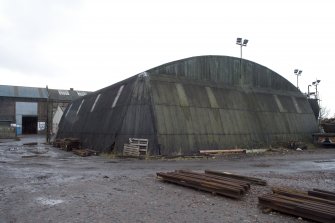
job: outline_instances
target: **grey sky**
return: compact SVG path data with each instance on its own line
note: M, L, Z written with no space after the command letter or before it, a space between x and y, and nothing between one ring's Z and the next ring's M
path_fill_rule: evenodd
M332 74L333 61L335 57L335 45L331 43L335 38L335 17L330 0L310 1L267 1L263 0L219 1L214 0L200 1L155 1L151 0L133 1L127 0L121 1L93 0L89 1L61 0L56 1L40 0L0 0L0 84L18 85L44 87L48 85L53 88L71 88L86 90L97 90L158 65L182 58L201 55L223 55L239 57L239 48L235 43L237 37L247 38L250 42L243 50L243 57L272 69L296 85L296 76L292 73L295 68L303 69L303 73L299 80L300 89L305 93L309 84L317 78L321 80L319 87L322 104L331 110L331 115L335 114L335 103L333 99L333 90L334 78Z

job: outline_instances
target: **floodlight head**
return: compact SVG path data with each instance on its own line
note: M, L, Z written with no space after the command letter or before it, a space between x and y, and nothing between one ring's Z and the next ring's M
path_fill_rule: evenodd
M315 82L320 83L321 80L318 80Z
M236 44L241 44L242 40L242 38L237 38Z
M294 72L296 75L298 73L298 69L295 69Z
M302 70L299 70L298 74L300 75L302 72Z
M315 85L316 82L312 82L312 85Z
M247 45L248 41L247 39L244 39L243 44L245 47Z

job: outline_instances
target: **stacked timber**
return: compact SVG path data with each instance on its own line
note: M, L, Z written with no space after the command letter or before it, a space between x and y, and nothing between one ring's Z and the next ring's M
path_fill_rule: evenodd
M191 171L181 170L175 170L177 171L164 173L160 172L157 173L157 176L164 181L169 182L188 187L204 191L210 192L214 194L222 195L228 197L237 199L241 199L247 192L250 188L250 183L244 180L237 179L226 176L222 176L210 174L206 172L204 173L200 173Z
M288 214L293 215L312 220L319 222L324 222L326 223L335 222L335 207L334 192L323 191L316 189L307 192L295 190L287 189L273 189L273 193L269 194L259 197L259 204L263 207L272 209L281 212ZM320 192L322 194L322 198L319 197ZM317 194L317 196L313 195Z
M246 152L246 150L242 149L223 149L221 150L199 150L199 153L203 155L210 156L226 155L231 154L245 154Z
M205 170L205 173L212 175L222 176L225 177L237 179L245 181L251 184L257 185L261 185L263 186L267 185L267 183L266 181L259 178L245 176L233 174L233 173L226 172L222 172L210 170Z
M98 152L94 151L95 150L85 149L76 149L72 151L74 152L73 153L76 155L83 157L91 156L92 155L98 155Z
M61 148L64 150L68 151L72 151L74 149L80 148L80 140L77 138L66 138L61 141Z
M62 139L57 139L53 142L53 146L59 148L63 149L61 150L71 151L76 155L83 157L94 155L98 155L98 152L94 150L90 149L82 148L81 145L80 140L77 138L64 138Z

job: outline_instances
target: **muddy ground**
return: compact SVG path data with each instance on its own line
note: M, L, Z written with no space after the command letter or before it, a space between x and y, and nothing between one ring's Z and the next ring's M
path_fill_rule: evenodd
M259 207L257 197L270 191L272 186L283 186L306 190L316 188L335 191L335 149L310 149L306 151L277 151L260 154L249 154L241 156L234 155L215 159L192 159L148 160L112 159L105 156L95 156L83 158L44 144L43 137L23 137L20 141L0 140L0 222L147 222L277 222L309 222L292 216L285 215L275 212L263 213ZM198 171L209 169L221 171L228 171L239 174L258 177L268 181L269 186L253 186L245 198L241 200L236 200L162 182L156 179L155 173L161 171L172 171L176 169L188 169ZM32 146L22 144L29 142L39 142Z

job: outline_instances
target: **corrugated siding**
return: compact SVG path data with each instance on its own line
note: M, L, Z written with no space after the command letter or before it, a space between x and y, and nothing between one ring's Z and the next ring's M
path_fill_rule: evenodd
M46 99L48 96L47 90L44 88L24 87L18 86L14 86L0 85L0 96L5 97L11 97L30 98L41 98Z
M257 91L257 89L247 91L242 88L228 88L224 86L218 87L210 87L202 83L192 84L186 82L182 84L178 78L172 77L167 81L166 76L162 75L162 80L157 74L151 79L152 93L157 123L158 139L162 142L161 153L164 154L196 153L199 149L217 149L236 146L247 147L262 146L279 142L286 142L289 140L296 140L308 136L310 132L315 130L315 119L306 99L302 96L298 97L279 95L269 92ZM185 92L180 95L180 91ZM278 106L278 101L282 108Z
M122 83L103 89L101 91L83 97L85 100L78 114L77 111L83 99L75 100L68 115L64 116L60 124L61 131L59 131L57 138L72 137L79 137L84 146L101 151L111 151L114 145L114 150L121 151L123 144L128 142L130 138L134 137L141 138L149 138L150 151L154 149L153 143L155 142L155 139L150 99L149 88L145 80L134 77ZM114 107L113 103L118 95L118 91L122 85L123 89ZM90 112L95 101L96 101L94 111ZM99 100L95 100L100 93ZM155 150L150 152L157 153ZM69 108L68 106L65 115Z
M165 64L83 97L84 102L80 99L75 100L68 108L68 115L63 116L57 138L70 137L77 137L81 139L84 146L102 151L110 151L113 144L115 150L121 151L124 144L132 137L149 138L149 154L171 155L176 154L192 154L197 153L199 149L214 149L231 148L236 146L246 148L258 147L293 140L311 140L311 133L317 130L315 117L305 97L294 86L281 76L265 67L250 61L242 60L242 64L239 58L216 56L203 56L190 58ZM90 112L95 101L95 108ZM78 109L82 103L81 110L77 113ZM121 88L120 97L116 100ZM99 100L95 100L99 94Z

